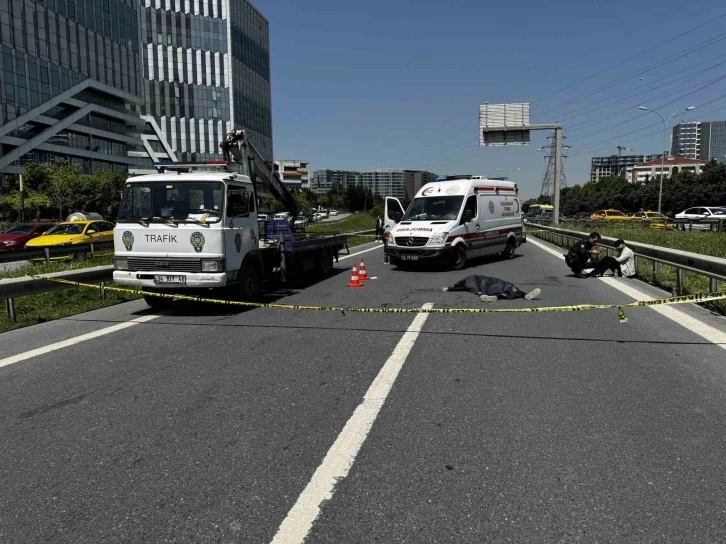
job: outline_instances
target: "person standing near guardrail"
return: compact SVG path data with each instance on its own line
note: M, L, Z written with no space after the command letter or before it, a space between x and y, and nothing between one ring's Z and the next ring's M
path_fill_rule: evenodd
M593 232L588 236L587 240L581 240L575 243L569 251L564 257L567 264L577 278L582 278L587 277L582 274L583 269L590 267L594 267L596 263L596 259L599 254L599 251L596 246L601 239L601 235L597 232Z
M593 271L586 275L586 277L601 277L607 270L611 270L614 275L621 277L632 277L636 275L635 264L635 256L633 251L627 247L621 238L615 242L614 247L621 251L617 257L606 256L600 261L599 261Z
M380 215L378 215L376 219L375 230L375 234L374 241L378 241L380 239L382 242L382 227L383 223L382 219Z

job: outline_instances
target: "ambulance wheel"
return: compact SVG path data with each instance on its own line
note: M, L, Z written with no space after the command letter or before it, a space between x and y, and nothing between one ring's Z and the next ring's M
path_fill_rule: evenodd
M452 249L451 258L451 268L454 270L461 270L465 268L467 263L467 257L465 245L461 244Z
M503 252L503 256L507 259L513 259L515 255L515 243L513 240L509 240Z
M249 265L244 267L240 273L239 283L240 287L240 299L245 302L252 302L258 299L259 295L259 278L256 269L252 266Z
M144 294L143 297L148 306L155 310L160 310L167 309L171 306L173 302L173 298L161 297L148 294Z

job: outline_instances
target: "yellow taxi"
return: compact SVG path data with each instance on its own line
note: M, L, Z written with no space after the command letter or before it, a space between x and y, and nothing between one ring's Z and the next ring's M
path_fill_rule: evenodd
M94 254L100 254L113 253L113 234L114 224L106 221L94 220L87 220L83 221L69 221L58 223L43 234L27 242L25 246L27 249L50 248L60 248L64 246L69 246L91 244L98 244L98 248L94 247ZM51 256L51 260L83 259L86 255L86 251L79 253L72 253L72 248L68 248L69 252L55 257Z
M616 221L631 220L630 216L618 210L612 209L607 209L603 210L597 210L590 216L590 220L595 221Z
M653 229L662 229L673 230L675 226L673 223L668 223L667 218L664 214L654 211L640 211L632 215L633 221L642 221L646 225Z

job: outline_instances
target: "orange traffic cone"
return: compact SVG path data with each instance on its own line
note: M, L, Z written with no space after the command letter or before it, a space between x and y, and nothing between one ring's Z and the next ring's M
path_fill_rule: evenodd
M352 288L356 287L360 287L365 286L360 282L357 267L354 263L352 269L352 274L350 283L347 284L347 286Z
M364 282L370 280L371 278L367 275L364 261L361 258L360 267L360 272L359 277L360 281Z

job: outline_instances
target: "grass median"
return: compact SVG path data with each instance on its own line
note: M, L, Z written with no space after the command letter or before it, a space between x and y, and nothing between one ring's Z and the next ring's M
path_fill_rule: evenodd
M329 233L327 234L342 233L357 232L375 229L375 218L367 213L354 214L340 222L330 223L320 223L306 227L306 232L317 233ZM351 236L348 241L348 246L352 247L373 241L373 234L365 235Z
M0 314L0 333L6 331L62 318L138 299L139 295L128 293L119 293L106 291L105 301L98 290L74 287L40 294L21 297L15 299L15 306L17 322L11 322L3 308ZM81 269L112 264L112 256L108 255L78 262L45 264L33 265L23 268L0 273L0 279L39 275L64 271Z

